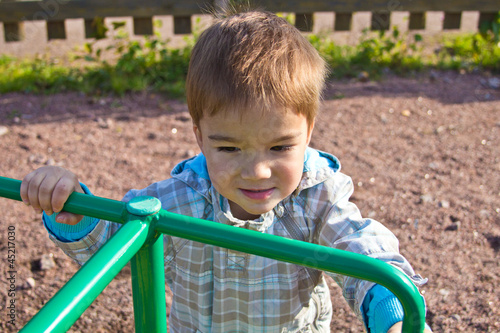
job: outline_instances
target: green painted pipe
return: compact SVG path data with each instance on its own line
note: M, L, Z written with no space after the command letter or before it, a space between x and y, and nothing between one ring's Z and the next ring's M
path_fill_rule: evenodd
M161 210L158 215L159 219L155 223L154 229L160 232L179 237L279 260L376 282L386 287L394 293L402 303L405 314L403 322L403 332L423 332L425 321L425 310L423 300L416 287L409 278L396 268L380 260L354 253L325 247L309 243L261 233L212 222L175 214ZM74 203L83 195L79 194L71 197L63 209L72 212L102 218L98 214L102 210L103 216L111 216L116 218L112 221L123 223L126 210L121 208L116 204L112 204L108 212L102 198L84 195L89 208L93 206L100 209L95 208L89 214L86 206ZM13 199L20 200L19 194L15 195L15 186L19 192L18 181L0 179L0 196L5 196Z
M66 332L120 271L141 248L146 241L149 230L149 224L140 220L132 220L122 226L108 242L97 252L91 258L56 294L27 324L20 332L25 333L56 332Z
M167 332L165 285L164 257L163 246L164 236L160 233L159 237L155 237L153 241L145 245L134 257L131 261L131 268L134 311L135 329L137 333L163 332Z
M126 203L101 197L92 196L80 193L73 192L64 206L63 210L77 214L89 216L120 223L124 223L127 219ZM16 200L21 201L20 192L21 181L4 177L0 177L0 197L4 197Z
M359 254L268 234L264 234L259 232L176 214L161 210L155 229L160 232L170 235L234 250L331 272L371 281L382 285L392 291L401 302L404 309L403 332L423 332L425 325L425 306L417 288L410 279L398 269L380 260Z

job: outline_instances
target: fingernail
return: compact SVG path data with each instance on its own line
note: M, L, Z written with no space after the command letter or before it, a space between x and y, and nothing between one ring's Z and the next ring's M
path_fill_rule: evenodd
M23 200L23 202L26 206L30 206L30 203L27 201Z

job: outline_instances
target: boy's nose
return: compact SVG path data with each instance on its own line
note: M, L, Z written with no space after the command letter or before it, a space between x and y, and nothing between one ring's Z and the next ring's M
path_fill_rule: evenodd
M257 158L252 158L254 159L249 159L243 163L241 171L241 178L249 180L254 180L265 179L270 178L271 174L271 169L266 161L261 160Z

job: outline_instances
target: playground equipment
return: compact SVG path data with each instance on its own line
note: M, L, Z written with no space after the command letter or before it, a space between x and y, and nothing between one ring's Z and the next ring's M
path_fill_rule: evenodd
M131 261L133 300L136 332L167 332L163 240L163 234L184 238L234 250L371 281L384 286L393 292L401 302L404 309L403 332L423 332L425 323L425 306L417 288L409 278L396 268L380 260L354 253L258 232L171 213L161 209L161 205L158 199L151 197L137 197L127 203L74 192L70 197L64 207L65 211L103 219L123 224L116 234L90 259L22 329L21 333L58 332L66 332L127 263ZM21 181L0 176L0 197L21 201L20 192Z

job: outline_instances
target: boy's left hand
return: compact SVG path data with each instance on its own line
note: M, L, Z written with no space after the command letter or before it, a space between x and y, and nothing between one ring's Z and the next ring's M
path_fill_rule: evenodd
M386 332L389 333L401 333L402 331L402 322L399 322L395 324ZM424 333L433 333L430 330L426 329L424 329Z

